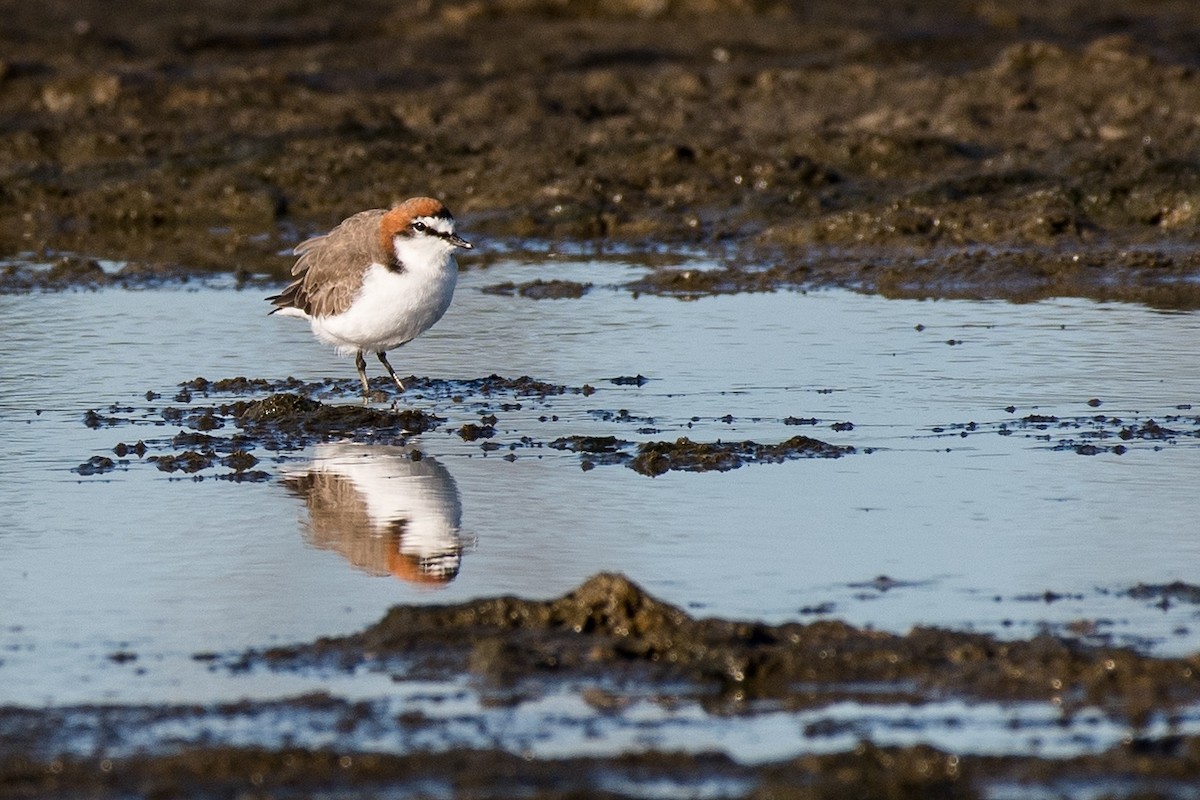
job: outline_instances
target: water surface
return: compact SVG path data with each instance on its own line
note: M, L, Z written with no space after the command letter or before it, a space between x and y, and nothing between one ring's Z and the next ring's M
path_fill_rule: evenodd
M426 473L405 472L403 454L321 450L259 455L274 480L243 484L169 476L138 460L105 475L80 476L71 469L120 442L169 439L179 429L148 422L191 377L353 377L353 365L316 342L300 321L267 316L262 292L217 286L0 296L6 327L0 362L0 703L181 702L280 696L329 684L300 676L229 675L192 656L350 632L372 622L394 603L453 602L489 594L554 597L600 570L623 571L647 590L696 614L780 620L826 616L901 632L915 625L940 625L1028 637L1044 625L1087 620L1102 634L1161 653L1192 652L1200 643L1196 606L1127 597L1134 584L1187 580L1200 555L1196 526L1200 397L1200 316L1076 299L1033 303L900 301L836 291L728 295L685 301L611 289L641 273L635 265L581 261L548 265L505 263L464 273L451 311L431 333L391 355L398 372L447 379L524 375L596 392L512 400L498 412L494 453L452 433L498 400L410 394L405 400L448 418L443 427L409 441L431 459ZM618 465L583 470L579 455L536 446L568 434L611 435L630 440L754 440L773 444L800 433L858 449L849 457L749 466L727 473L671 473L652 479ZM1125 450L1082 455L1062 441L1087 441L1088 420L1099 415L1132 423L1177 416L1183 435L1167 441L1129 440ZM582 299L536 301L479 291L486 285L546 276L597 283ZM409 560L387 560L387 516L419 509L426 526L408 540ZM321 473L359 505L314 505L295 478ZM132 424L92 429L82 424L86 411L113 408ZM372 520L374 541L338 535L348 512ZM425 558L439 559L442 580L418 580ZM1059 418L1045 430L1016 424L1031 414ZM642 386L613 384L611 377L648 377Z

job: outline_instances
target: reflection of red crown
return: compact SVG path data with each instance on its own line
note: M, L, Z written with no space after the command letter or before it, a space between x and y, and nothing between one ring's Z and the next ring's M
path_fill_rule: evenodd
M396 577L415 584L440 587L446 585L454 578L456 573L452 571L430 571L422 568L422 559L418 556L405 554L398 549L399 541L394 541L393 546L389 547L387 559L389 572Z

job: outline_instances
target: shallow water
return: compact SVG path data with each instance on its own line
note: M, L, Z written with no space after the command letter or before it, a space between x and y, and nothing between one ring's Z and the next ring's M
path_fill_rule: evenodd
M448 418L444 426L410 441L431 459L419 476L396 454L324 447L263 461L276 480L243 484L174 478L138 460L105 475L80 476L71 469L121 442L170 438L178 429L144 422L94 430L83 425L84 412L116 405L131 420L170 403L181 382L194 377L353 377L353 365L317 343L299 321L266 316L262 291L209 287L0 296L6 325L0 367L0 704L179 702L277 696L329 686L320 678L256 674L232 676L192 657L358 630L396 603L453 602L484 595L556 596L600 570L622 571L653 594L699 614L780 620L826 616L897 631L932 624L1018 636L1081 619L1113 638L1166 654L1200 650L1198 607L1127 597L1133 584L1188 580L1200 556L1196 525L1200 397L1200 316L1071 299L1028 304L896 301L838 291L717 296L693 301L630 294L612 287L641 274L635 265L580 260L540 265L505 263L464 273L451 312L430 334L391 355L399 373L463 380L495 373L596 388L595 394L513 399L498 415L495 453L450 432L479 419L480 399L406 395L406 401ZM781 441L799 433L859 450L846 458L745 466L729 473L673 473L650 479L618 465L582 470L579 455L543 447L506 447L529 435L539 444L570 433L626 438ZM1184 434L1166 441L1095 440L1127 452L1076 453L1095 415L1135 422L1178 416ZM485 285L553 276L599 284L581 299L535 301L480 292ZM356 511L306 502L295 477L320 473L364 499ZM403 565L388 561L387 518L402 513L420 521ZM976 712L985 750L1020 750L988 713ZM347 512L373 519L372 540L340 533ZM734 747L752 757L754 741L776 742L761 720ZM1070 421L1068 428L1015 425L1031 413ZM431 557L447 582L413 581ZM609 378L641 374L643 386L613 384ZM370 487L404 485L397 499Z

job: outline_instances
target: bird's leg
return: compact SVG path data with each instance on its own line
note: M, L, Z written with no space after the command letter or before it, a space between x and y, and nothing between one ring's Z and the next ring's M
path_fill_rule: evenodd
M364 402L366 402L370 394L370 389L366 372L366 365L363 351L361 349L356 352L355 365L359 376L363 386L363 394Z
M385 351L381 350L377 352L378 358L398 387L401 392L405 392L405 386L397 375L387 359Z

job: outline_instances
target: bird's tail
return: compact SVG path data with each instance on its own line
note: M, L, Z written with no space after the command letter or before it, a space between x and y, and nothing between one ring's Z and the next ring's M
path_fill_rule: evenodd
M265 298L275 306L268 314L273 314L282 310L292 308L304 310L307 300L301 281L295 281L278 294Z

